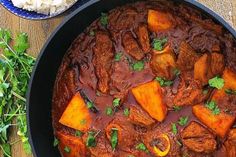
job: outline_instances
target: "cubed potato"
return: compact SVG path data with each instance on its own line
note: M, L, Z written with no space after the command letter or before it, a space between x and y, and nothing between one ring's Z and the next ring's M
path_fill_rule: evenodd
M137 101L143 108L143 109L147 111L151 117L161 122L165 119L167 112L167 108L163 101L161 87L157 81L153 81L139 86L132 89L132 92Z
M205 85L209 82L207 81L211 78L209 78L210 66L211 62L210 64L210 59L209 55L205 53L204 55L200 57L198 61L194 64L194 79L197 80L201 81L203 85Z
M226 68L223 73L223 76L222 76L225 82L225 83L223 88L225 89L229 89L236 90L236 73L235 73L231 70L227 68Z
M156 32L164 31L169 29L173 27L174 25L172 17L169 13L161 12L162 11L153 10L149 9L151 10L148 10L148 26L151 31Z
M71 128L82 131L85 131L89 129L91 122L91 117L89 111L89 110L86 105L83 99L80 94L81 93L77 93L72 99L69 103L66 109L62 115L59 121L62 124Z
M197 105L193 106L193 114L204 124L211 129L219 136L223 139L233 124L235 119L235 116L232 116L227 114L222 111L223 112L219 112L221 113L217 115L213 115L211 111L202 104Z
M176 69L176 57L174 53L170 47L168 46L162 51L161 52L163 53L154 53L150 63L153 73L157 76L162 77L168 80L171 80L175 78L174 69Z
M56 135L59 141L59 147L63 156L64 157L82 157L86 156L86 148L82 141L82 139L65 133L60 131L61 132L57 132ZM67 149L67 151L64 150Z

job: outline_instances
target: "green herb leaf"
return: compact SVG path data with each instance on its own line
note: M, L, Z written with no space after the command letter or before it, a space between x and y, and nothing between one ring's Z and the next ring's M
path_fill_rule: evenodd
M59 140L55 137L54 138L53 146L55 147L59 144Z
M83 135L83 134L84 133L79 130L78 129L75 133L75 136L80 137Z
M70 153L71 149L67 146L65 146L64 150L66 153Z
M101 13L101 17L100 22L102 25L102 26L106 27L104 26L107 26L108 22L108 15L105 13Z
M29 47L28 39L28 35L25 33L22 33L18 34L15 40L15 43L14 48L16 52L21 53L25 52Z
M226 94L231 95L236 95L236 90L228 89L226 89L225 92Z
M147 148L144 143L140 143L138 144L137 144L135 148L138 150L145 151L147 152L148 151Z
M115 60L117 62L121 60L122 54L123 53L116 53L114 61Z
M188 116L184 116L186 117L180 117L179 121L178 122L179 125L183 126L187 124L188 120Z
M218 106L214 101L209 101L211 102L208 102L204 105L210 110L211 110L213 115L218 115L220 112L220 110Z
M96 143L95 132L88 132L88 136L86 142L86 146L89 147L95 147L96 145Z
M91 30L89 33L90 36L95 36L95 31Z
M175 123L172 123L172 132L175 136L178 132L178 131L177 127Z
M88 101L87 104L87 108L90 109L94 107L94 106L93 102Z
M175 76L179 76L181 73L181 71L179 69L175 68L173 72L174 72Z
M142 71L143 70L145 65L143 61L139 61L135 63L132 65L134 71Z
M120 106L120 101L121 99L119 98L115 98L113 101L113 107L117 107Z
M168 42L167 38L159 39L157 39L157 38L153 40L153 49L159 51L163 50L164 49L164 45Z
M123 114L128 117L129 116L130 112L128 108L125 108Z
M217 76L218 77L215 77L211 79L208 81L211 88L212 87L219 89L222 89L224 85L224 79L221 78Z
M111 135L111 142L110 140L111 144L113 151L116 147L118 143L118 129L114 128L112 128L111 132L112 130Z
M158 81L161 87L170 86L173 84L173 81L170 81L160 77L156 77L156 79L154 80Z
M183 107L174 105L173 108L175 112L177 112L181 110L182 108Z
M111 107L107 107L106 110L106 115L111 116L113 115L113 109Z

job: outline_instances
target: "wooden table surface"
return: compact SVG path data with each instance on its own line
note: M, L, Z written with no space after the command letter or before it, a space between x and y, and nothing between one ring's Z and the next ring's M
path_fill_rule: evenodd
M11 30L14 35L18 32L24 32L28 33L29 37L30 44L30 48L28 52L29 53L34 56L37 57L42 47L46 40L54 29L58 26L63 19L63 16L55 18L49 20L35 21L26 20L18 17L12 14L5 9L1 6L0 7L0 28L7 28ZM235 28L236 28L236 0L197 0L212 9L218 13L223 17ZM21 143L20 142L15 144L12 147L12 151L13 157L30 157L33 155L26 155L23 150ZM15 141L19 139L16 133L13 128L10 138L11 141ZM1 154L0 152L0 156L2 156Z

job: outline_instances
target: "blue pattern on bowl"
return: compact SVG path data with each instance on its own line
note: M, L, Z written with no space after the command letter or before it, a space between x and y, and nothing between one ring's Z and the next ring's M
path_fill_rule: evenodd
M8 10L14 14L23 18L33 20L39 20L51 18L59 15L66 11L72 11L79 7L85 3L89 1L90 0L79 0L71 7L67 10L64 11L57 14L51 15L46 15L38 13L32 11L28 11L23 9L18 8L14 6L11 0L0 0L0 4L1 4Z

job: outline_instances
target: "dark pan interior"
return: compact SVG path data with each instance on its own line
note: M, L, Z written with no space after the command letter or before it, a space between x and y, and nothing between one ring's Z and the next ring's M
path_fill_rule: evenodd
M27 118L30 141L31 145L33 149L33 153L35 157L55 157L60 156L59 151L53 147L53 130L51 120L51 103L54 83L58 69L61 63L63 57L65 53L73 41L77 36L79 34L96 19L99 17L101 12L105 12L110 10L118 6L128 3L138 1L136 0L92 0L79 8L66 18L62 24L57 28L48 40L44 46L39 56L31 78L27 99ZM175 0L186 3L203 11L208 15L214 18L216 22L220 23L236 38L236 31L225 22L222 18L211 11L197 2L193 0Z

